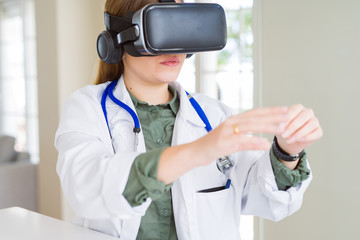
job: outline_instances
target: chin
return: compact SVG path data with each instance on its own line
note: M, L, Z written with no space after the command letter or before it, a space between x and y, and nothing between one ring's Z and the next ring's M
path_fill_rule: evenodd
M171 83L176 81L179 75L179 71L175 72L171 71L173 72L165 72L160 75L162 76L158 76L158 79L162 82L167 83Z

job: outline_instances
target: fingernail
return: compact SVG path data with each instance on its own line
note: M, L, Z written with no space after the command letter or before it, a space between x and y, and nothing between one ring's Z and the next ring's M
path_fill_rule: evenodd
M289 137L291 133L290 134L290 130L289 132L288 130L284 132L281 136L284 138L285 138Z

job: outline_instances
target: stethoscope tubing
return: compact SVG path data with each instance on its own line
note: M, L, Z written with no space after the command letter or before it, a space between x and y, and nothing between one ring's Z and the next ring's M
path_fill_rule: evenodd
M206 130L209 132L212 130L212 127L206 115L201 107L197 101L186 91L185 91L187 95L189 100L193 107L196 111L200 118L201 118L205 125Z
M118 82L118 80L114 80L107 86L103 93L101 100L101 104L104 115L107 125L111 140L112 136L108 121L106 106L106 102L107 96L116 104L122 108L130 114L132 118L134 123L134 127L133 131L135 134L135 138L134 149L136 152L138 141L138 133L141 131L139 118L135 112L127 105L115 97L113 93L114 89ZM205 113L197 101L186 91L185 91L190 102L193 107L205 125L205 129L209 132L213 129ZM232 163L228 166L223 167L222 171L226 176L229 168L233 166L233 162L229 162ZM229 188L231 181L232 180L228 179L225 188ZM216 164L224 165L223 162L218 159ZM227 157L225 157L226 161L225 162L232 161ZM113 149L115 153L115 149L113 145Z
M118 82L118 80L114 80L105 89L101 99L101 104L103 112L107 125L110 136L112 137L108 121L106 106L106 102L107 96L116 104L122 108L130 114L133 120L134 124L134 131L135 133L139 133L141 128L140 127L140 122L136 113L127 105L115 97L113 93L114 89L116 86ZM191 104L205 125L205 129L209 132L213 129L206 115L201 107L197 101L186 91L185 91Z

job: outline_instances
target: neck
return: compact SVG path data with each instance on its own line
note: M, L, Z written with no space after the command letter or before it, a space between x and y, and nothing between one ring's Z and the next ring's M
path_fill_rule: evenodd
M145 85L142 83L140 84L136 82L132 81L126 81L124 77L124 80L127 90L134 96L138 99L147 103L150 105L156 105L168 103L172 98L173 97L171 92L169 91L167 83L159 84L151 84Z

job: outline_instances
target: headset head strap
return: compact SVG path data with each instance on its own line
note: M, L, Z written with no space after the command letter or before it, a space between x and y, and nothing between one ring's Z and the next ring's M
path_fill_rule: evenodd
M105 12L104 13L104 20L106 27L106 29L114 32L118 33L133 26L131 19L131 18L124 17L126 18L110 15L109 13Z

